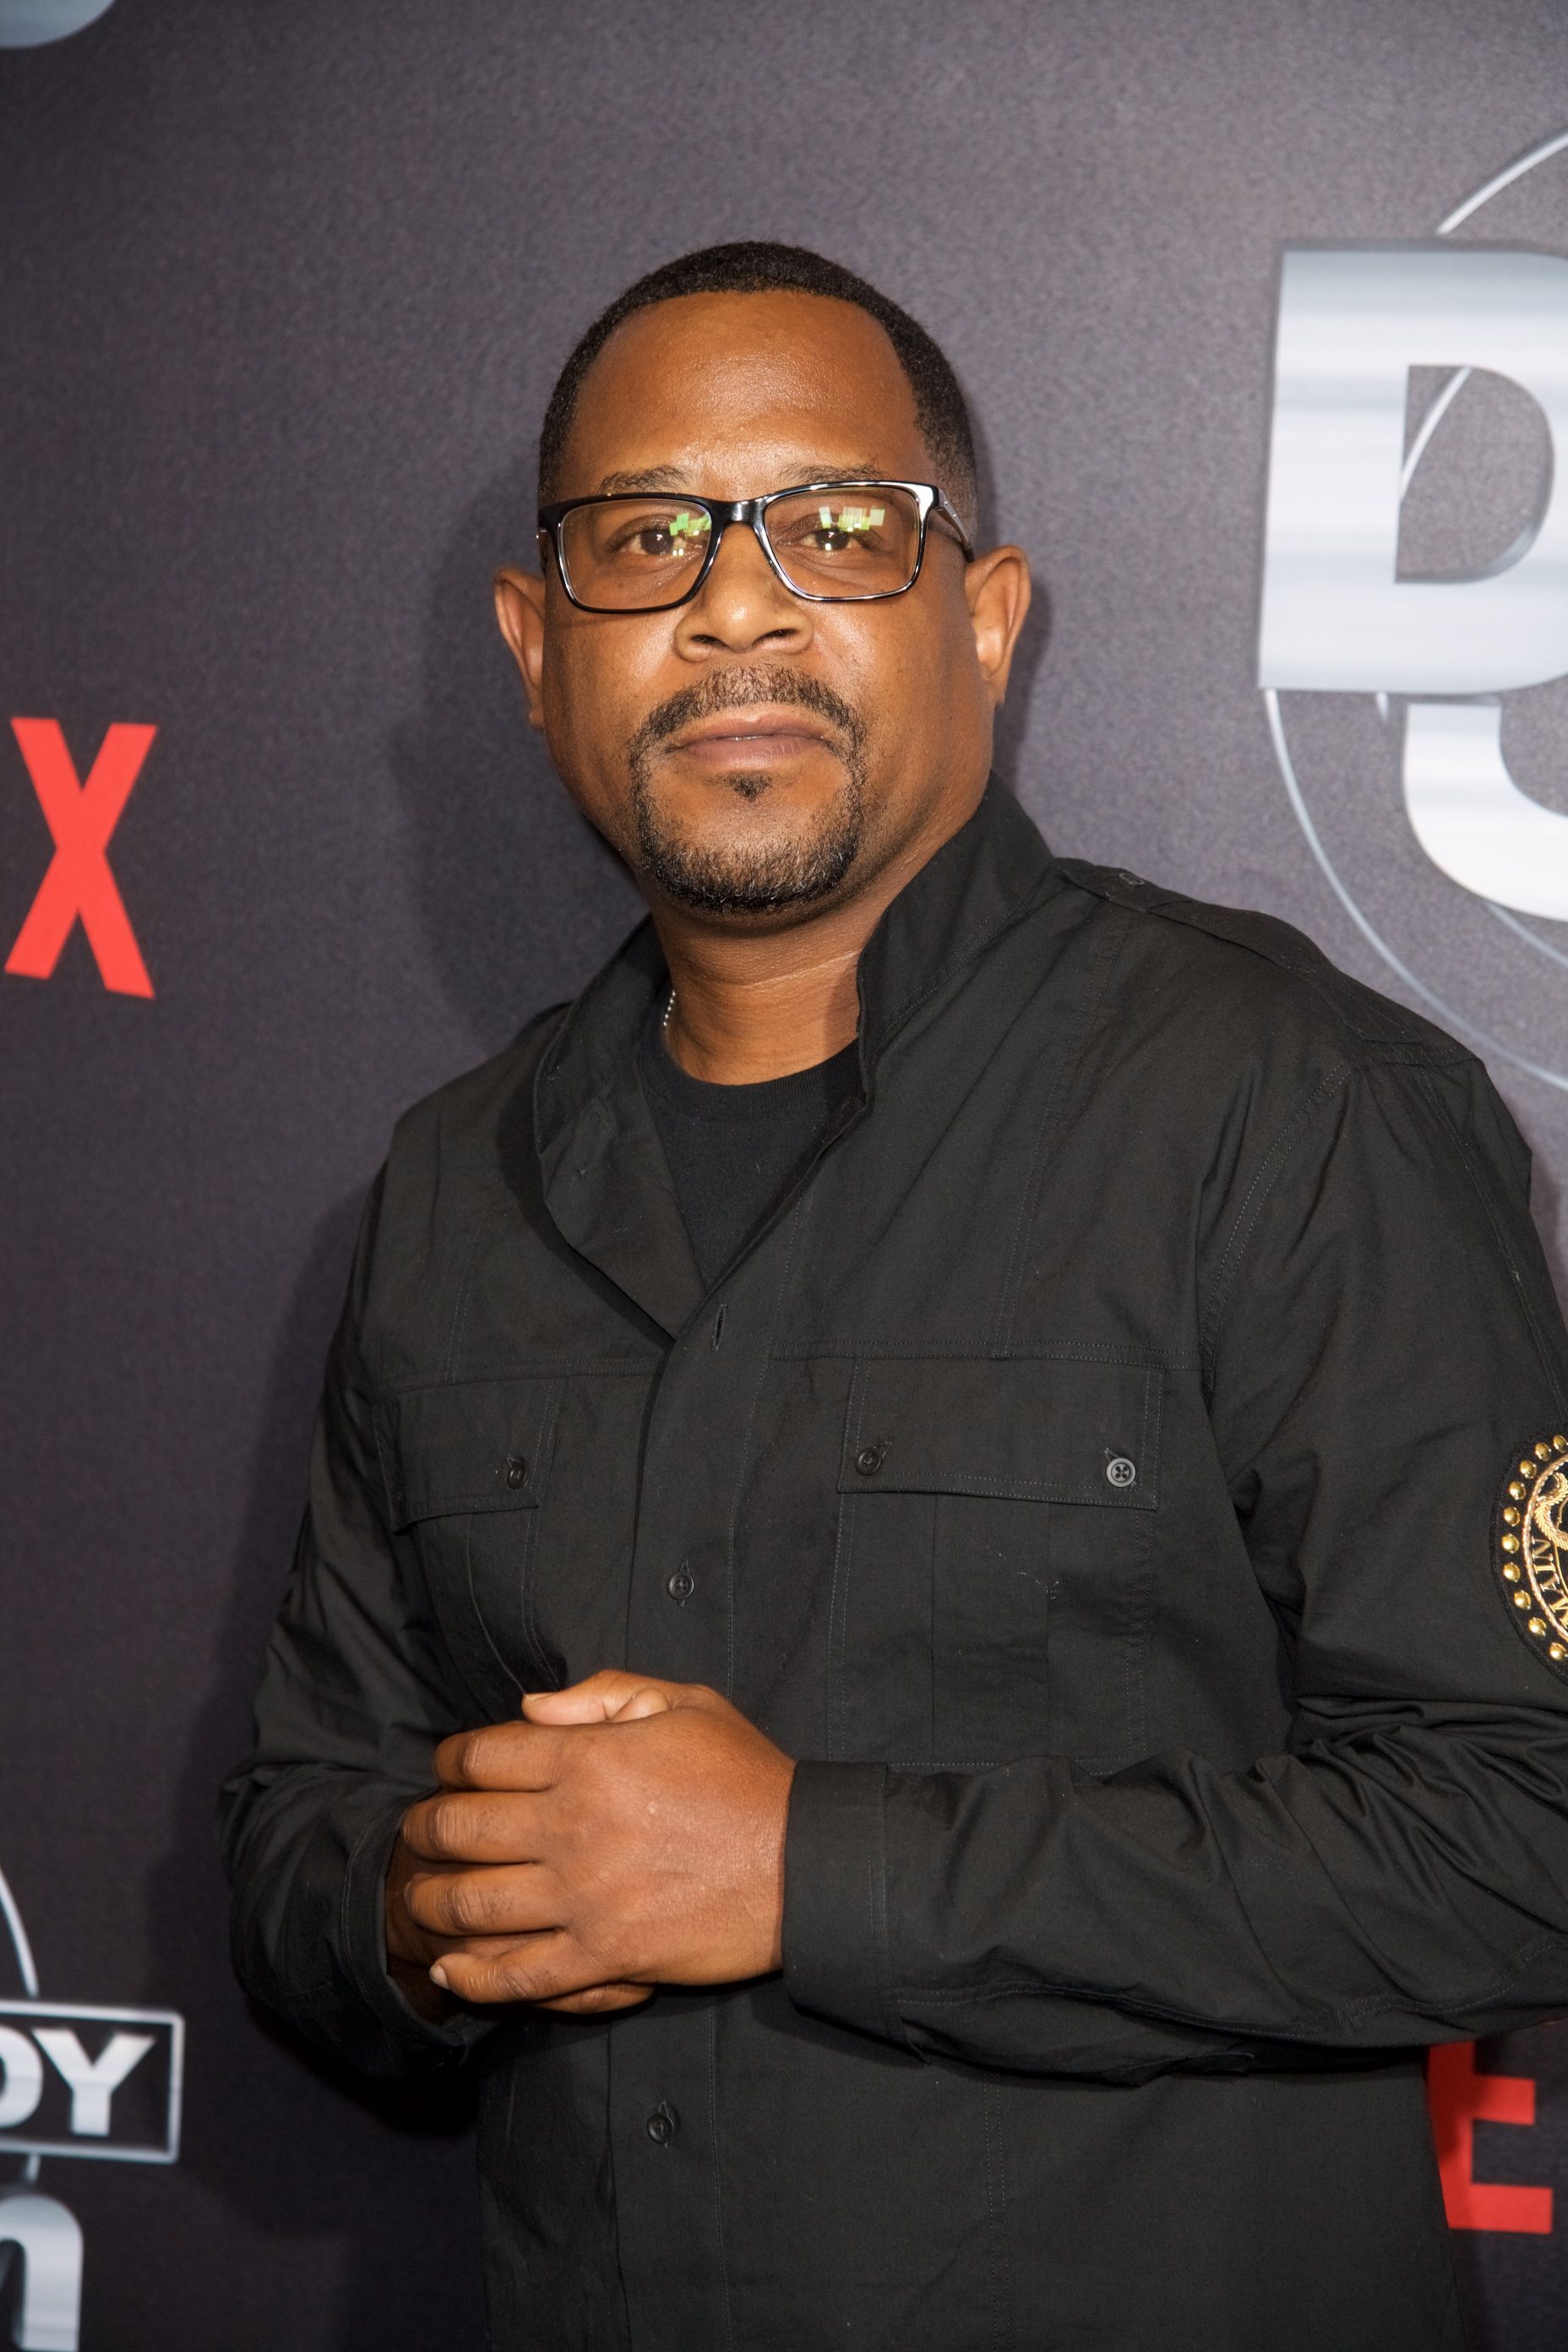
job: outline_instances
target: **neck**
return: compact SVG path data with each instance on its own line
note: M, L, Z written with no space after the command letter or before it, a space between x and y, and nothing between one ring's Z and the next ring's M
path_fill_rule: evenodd
M668 903L653 908L676 998L664 1034L669 1052L689 1075L717 1084L759 1083L817 1065L850 1045L858 1029L858 968L861 951L885 908L938 845L923 843L884 870L848 900L785 928L752 935L723 929Z

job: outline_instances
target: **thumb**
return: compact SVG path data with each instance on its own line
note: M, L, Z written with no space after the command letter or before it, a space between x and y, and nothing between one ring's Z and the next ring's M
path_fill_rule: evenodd
M524 1695L521 1709L527 1720L544 1725L563 1726L633 1720L671 1709L679 1703L680 1685L617 1670L604 1670L584 1681L559 1691Z

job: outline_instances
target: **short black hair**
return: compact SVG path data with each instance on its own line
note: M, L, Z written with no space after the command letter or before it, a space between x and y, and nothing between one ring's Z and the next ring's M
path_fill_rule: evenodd
M563 451L584 378L609 338L623 321L640 310L682 296L710 293L805 292L851 303L867 312L887 333L912 392L917 420L947 491L968 519L973 516L976 493L976 462L971 418L954 371L935 340L908 312L851 270L805 247L761 240L730 242L693 251L662 265L627 288L588 327L563 365L547 405L541 436L539 469L541 499L548 499L556 490Z

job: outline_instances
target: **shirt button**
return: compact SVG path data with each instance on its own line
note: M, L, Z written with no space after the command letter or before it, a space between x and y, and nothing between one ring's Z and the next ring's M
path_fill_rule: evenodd
M668 2147L676 2136L678 2126L676 2116L668 2102L663 2101L647 2119L646 2127L648 2137L658 2147Z
M1108 1461L1105 1475L1113 1487L1122 1489L1131 1486L1136 1480L1137 1473L1135 1464L1128 1457L1118 1455Z
M679 1604L683 1604L690 1598L696 1588L696 1581L685 1561L668 1580L667 1590L672 1599Z
M854 1466L858 1475L868 1477L879 1473L887 1450L886 1444L879 1443L863 1447L856 1455Z
M516 1490L521 1487L527 1477L527 1457L514 1454L508 1458L506 1472L506 1484L510 1489Z

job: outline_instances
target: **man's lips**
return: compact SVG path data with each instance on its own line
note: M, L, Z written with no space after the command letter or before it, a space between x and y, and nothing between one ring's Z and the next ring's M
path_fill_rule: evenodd
M823 722L793 706L747 707L718 714L679 732L665 748L675 752L692 752L709 763L752 753L774 755L811 746L835 747L835 737Z

